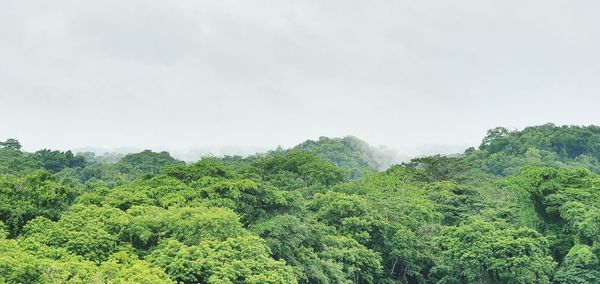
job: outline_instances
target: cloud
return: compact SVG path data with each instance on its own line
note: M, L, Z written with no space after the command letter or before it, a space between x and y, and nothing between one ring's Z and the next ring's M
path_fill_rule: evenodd
M594 13L600 5L594 1L454 1L380 1L373 3L353 1L8 1L0 3L0 137L18 137L27 148L75 148L88 146L153 148L168 147L182 151L194 148L227 145L268 148L278 145L290 146L303 140L323 136L355 135L376 145L384 144L399 149L416 149L420 145L477 145L487 129L496 126L520 127L548 122L571 124L598 123L600 54L599 21Z

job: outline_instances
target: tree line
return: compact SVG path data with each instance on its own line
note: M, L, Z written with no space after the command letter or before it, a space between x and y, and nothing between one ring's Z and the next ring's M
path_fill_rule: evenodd
M600 283L600 126L558 126L547 124L518 130L490 129L479 146L468 149L460 155L421 157L385 168L389 163L381 151L354 137L309 139L295 147L248 156L205 157L193 164L179 161L166 152L145 151L119 156L97 156L91 153L49 150L25 152L16 138L0 142L0 283L391 283Z

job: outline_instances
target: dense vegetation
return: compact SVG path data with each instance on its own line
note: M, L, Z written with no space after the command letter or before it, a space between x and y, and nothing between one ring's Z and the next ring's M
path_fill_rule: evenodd
M422 157L381 170L387 163L382 152L353 137L320 139L303 143L291 149L246 157L208 157L190 165L172 158L167 152L146 151L115 158L48 150L31 153L22 151L19 141L10 138L0 144L0 283L600 283L600 127L556 126L548 124L515 131L499 128L490 130L479 147L467 149L463 155Z

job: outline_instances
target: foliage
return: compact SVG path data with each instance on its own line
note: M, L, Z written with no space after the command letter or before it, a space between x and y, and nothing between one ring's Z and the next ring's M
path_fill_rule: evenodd
M388 167L394 162L396 162L396 157L393 152L382 148L376 148L372 147L365 142L353 136L347 136L342 138L337 138L319 137L317 141L308 140L294 147L289 151L306 151L311 152L324 159L332 162L341 168L348 170L350 178L358 178L366 173L384 169Z
M148 256L148 260L155 265L164 269L170 276L174 280L186 283L274 283L286 284L291 283L296 283L296 279L291 269L285 266L285 262L273 260L270 256L269 248L258 237L246 236L230 238L223 241L205 241L193 246L188 246L175 240L169 240L164 242Z
M0 217L8 227L10 232L14 235L18 233L23 225L28 221L38 216L41 216L53 219L57 219L63 211L67 209L73 202L79 193L78 190L71 185L59 183L47 170L41 170L23 177L7 176L0 176Z
M528 127L520 131L513 131L500 127L489 130L478 150L468 150L466 159L477 167L494 174L504 176L513 174L521 167L528 165L550 165L573 166L584 166L600 174L600 126L557 126L550 123L539 126Z
M498 228L495 224L476 219L456 227L448 227L437 240L440 250L440 258L435 269L442 283L452 283L456 282L473 283L548 283L555 264L548 252L548 241L536 231L527 228L509 229Z
M463 154L419 157L403 164L389 165L391 155L354 137L311 139L293 148L248 156L206 157L194 163L186 164L171 157L169 153L146 151L126 155L82 153L74 155L69 151L42 150L32 153L24 151L16 138L0 142L0 283L385 283L600 283L600 129L596 126L557 126L546 124L517 131L504 128L491 129L478 148L467 149Z
M133 177L148 174L155 174L160 173L161 169L170 166L181 165L185 163L172 158L169 153L164 151L158 153L147 150L139 153L129 154L120 159L114 166L121 172Z
M46 149L35 152L34 156L40 163L44 168L52 172L58 172L66 168L75 168L84 167L86 162L85 158L80 156L76 156L70 151L63 152L59 151L54 151Z

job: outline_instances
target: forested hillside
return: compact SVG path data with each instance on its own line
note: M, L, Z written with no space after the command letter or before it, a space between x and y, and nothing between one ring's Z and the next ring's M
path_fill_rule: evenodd
M561 126L548 124L513 131L501 128L490 129L479 146L468 149L460 155L423 157L389 167L389 154L354 137L309 140L294 147L251 156L208 157L191 164L179 161L166 152L145 151L118 157L97 157L92 154L45 150L25 152L14 138L0 143L0 283L381 283L600 283L600 126Z
M334 163L338 166L348 170L351 178L359 177L369 172L385 169L398 160L398 158L394 152L388 149L382 148L376 148L369 145L365 142L353 136L349 136L341 138L335 138L321 137L316 141L308 140L292 148L288 151L309 151L324 159L328 160Z

